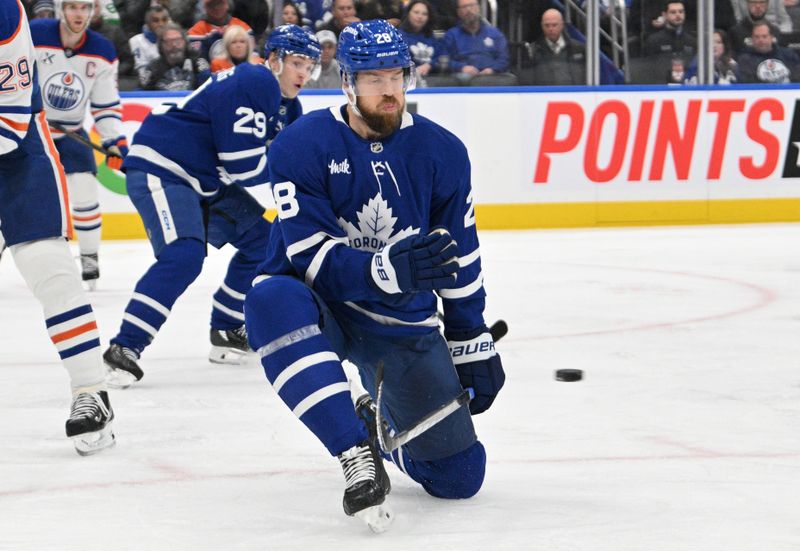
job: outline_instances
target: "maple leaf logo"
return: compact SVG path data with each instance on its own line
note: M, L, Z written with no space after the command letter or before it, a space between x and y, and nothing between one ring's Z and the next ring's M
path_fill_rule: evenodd
M380 191L364 205L356 214L358 222L358 227L341 217L338 218L338 223L342 229L346 231L351 247L362 250L376 252L388 244L398 241L408 236L418 234L420 230L410 226L393 234L397 218L392 215L392 209L382 197Z

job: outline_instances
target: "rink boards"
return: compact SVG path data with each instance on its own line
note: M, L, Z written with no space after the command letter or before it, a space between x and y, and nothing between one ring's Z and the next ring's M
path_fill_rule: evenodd
M462 139L470 152L477 221L481 229L505 229L639 225L800 221L800 94L790 85L765 87L653 87L442 89L416 91L409 96L409 109L440 123ZM99 175L103 184L104 238L144 237L142 225L124 191L124 180L101 165ZM123 93L123 117L126 135L130 139L152 107L181 98L184 94ZM307 91L301 96L306 111L343 104L343 95L337 92ZM269 208L272 202L264 189L254 193Z

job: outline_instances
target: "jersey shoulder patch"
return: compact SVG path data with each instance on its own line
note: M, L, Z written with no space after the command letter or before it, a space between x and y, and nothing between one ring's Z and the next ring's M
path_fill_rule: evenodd
M86 31L87 35L85 42L78 52L80 54L100 57L112 64L117 58L117 53L113 44L108 38L97 32L90 29Z
M35 47L63 48L58 30L59 22L53 19L33 19L30 23L31 34Z

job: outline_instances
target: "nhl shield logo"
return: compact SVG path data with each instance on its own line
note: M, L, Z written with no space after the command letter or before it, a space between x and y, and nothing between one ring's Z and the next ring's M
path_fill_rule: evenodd
M48 105L57 110L68 111L74 108L83 99L85 92L85 88L84 84L78 75L69 71L52 74L47 80L42 88L43 92L43 97Z
M372 153L381 153L383 150L383 146L381 142L372 142L370 145L370 149Z

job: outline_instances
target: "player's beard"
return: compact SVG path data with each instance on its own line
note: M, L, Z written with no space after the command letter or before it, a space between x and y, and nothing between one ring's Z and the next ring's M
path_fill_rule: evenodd
M384 96L374 112L368 109L362 104L360 96L356 98L356 103L362 118L370 129L377 134L376 138L379 139L387 137L397 130L400 126L405 106L403 100L399 101L393 96ZM377 110L387 103L393 103L399 106L393 113L382 113Z

